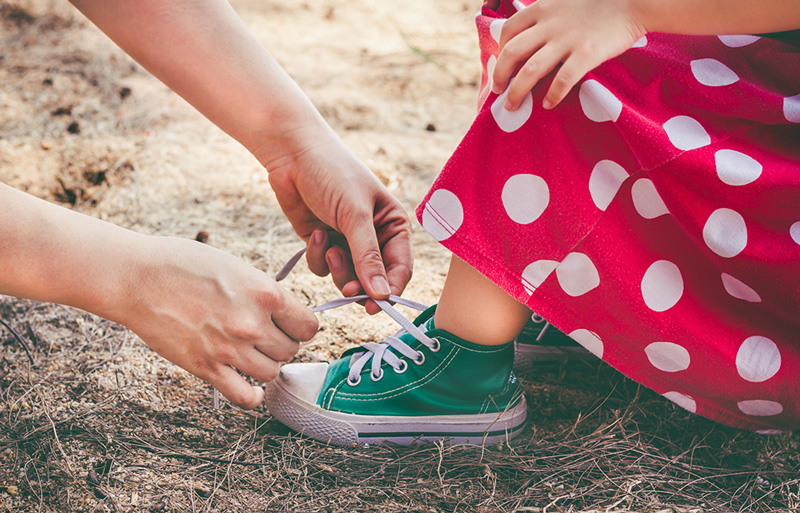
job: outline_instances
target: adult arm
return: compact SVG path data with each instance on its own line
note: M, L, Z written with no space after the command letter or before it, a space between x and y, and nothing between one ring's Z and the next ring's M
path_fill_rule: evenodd
M235 404L248 408L256 407L263 400L263 390L251 387L233 368L262 381L269 381L277 375L280 361L288 361L298 350L298 341L308 340L316 333L317 321L313 313L263 273L230 255L195 241L143 235L49 203L0 183L0 293L74 306L128 326L159 354L212 384Z
M544 108L551 108L558 104L584 75L605 61L624 52L637 40L648 32L662 32L691 35L747 34L777 32L800 28L800 2L792 0L539 0L515 14L504 25L501 33L499 54L493 75L493 91L499 94L508 89L505 106L509 111L518 108L527 93L545 76L560 66L543 101ZM495 7L499 0L490 0Z
M385 298L391 293L400 294L411 277L410 222L405 210L377 179L345 146L325 122L306 96L248 30L226 0L72 0L73 4L136 60L213 122L241 143L265 166L281 207L298 234L309 243L309 267L319 275L334 271L334 280L340 288L357 277L361 287L372 297ZM350 253L331 245L343 233Z

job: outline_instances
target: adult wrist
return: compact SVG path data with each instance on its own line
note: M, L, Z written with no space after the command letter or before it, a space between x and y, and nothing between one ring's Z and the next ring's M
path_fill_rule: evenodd
M317 147L329 144L333 141L340 143L338 137L320 115L317 119L313 119L285 129L279 132L274 132L262 137L258 146L250 150L253 155L269 173L273 171L295 161L302 155Z

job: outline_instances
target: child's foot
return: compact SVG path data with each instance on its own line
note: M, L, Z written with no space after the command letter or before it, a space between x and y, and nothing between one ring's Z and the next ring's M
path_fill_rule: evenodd
M557 361L575 357L588 357L591 353L568 336L534 313L532 317L525 326L515 342L515 356L514 369L519 372L531 369L536 363Z
M342 358L333 363L296 363L283 366L280 376L267 387L266 405L274 417L295 430L318 440L340 444L391 442L406 445L419 441L445 440L450 443L494 443L513 438L520 433L525 424L527 408L522 388L511 370L514 350L512 342L499 346L483 346L464 341L442 330L433 329L434 307L430 307L412 323L387 311L406 328L379 344L371 342L345 352Z

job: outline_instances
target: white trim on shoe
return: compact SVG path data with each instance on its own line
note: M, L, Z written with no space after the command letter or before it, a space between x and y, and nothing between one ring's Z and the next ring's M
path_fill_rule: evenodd
M315 364L313 371L318 375L312 377L307 364L287 364L283 368L280 376L267 386L265 400L270 413L277 419L292 429L315 439L341 445L350 445L356 443L381 443L388 442L400 445L408 445L418 442L446 441L444 443L492 444L513 438L524 428L527 416L527 407L524 394L516 406L504 412L467 415L403 416L377 416L352 414L326 410L316 404L316 399L321 391L328 364ZM298 381L300 365L305 376Z

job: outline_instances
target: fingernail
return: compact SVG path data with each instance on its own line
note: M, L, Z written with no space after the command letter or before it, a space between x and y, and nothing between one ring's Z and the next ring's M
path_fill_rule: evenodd
M321 245L323 242L324 236L324 232L321 230L316 230L314 234L314 243L317 245Z
M342 266L342 258L338 251L332 251L328 253L328 262L330 267L338 271Z
M382 276L376 276L371 279L371 283L373 287L375 293L382 295L390 295L391 291L387 280Z
M494 83L493 82L491 89L491 91L495 94L501 94L503 90L498 84Z
M512 104L510 100L506 99L504 103L504 109L508 111L513 111L515 108L513 104Z
M548 110L552 108L553 106L552 102L550 100L545 98L543 101L542 105L544 109Z

